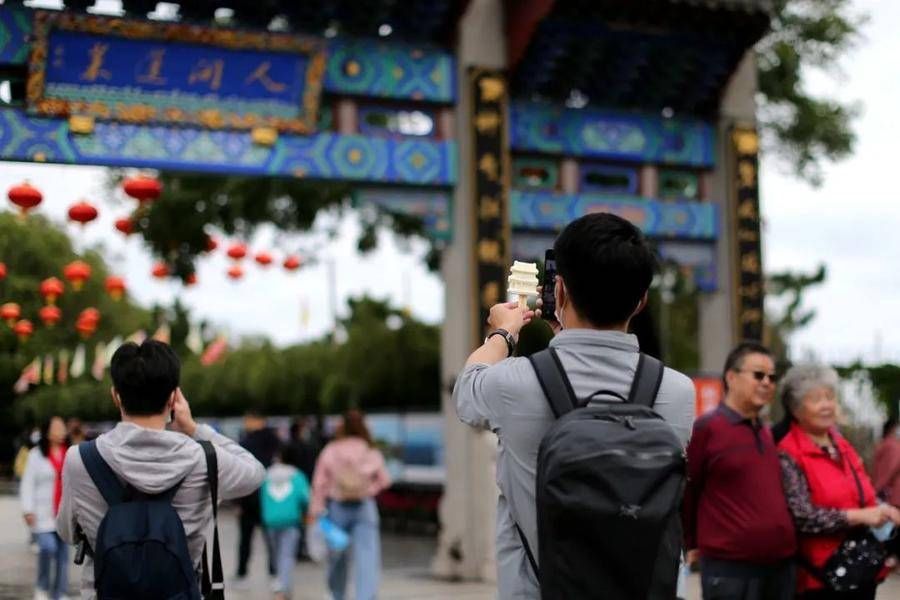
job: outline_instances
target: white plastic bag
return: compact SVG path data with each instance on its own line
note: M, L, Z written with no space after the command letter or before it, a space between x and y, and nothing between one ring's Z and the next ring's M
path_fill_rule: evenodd
M328 555L328 549L323 532L319 526L318 521L308 525L306 529L306 545L307 553L314 562L319 563L325 561Z

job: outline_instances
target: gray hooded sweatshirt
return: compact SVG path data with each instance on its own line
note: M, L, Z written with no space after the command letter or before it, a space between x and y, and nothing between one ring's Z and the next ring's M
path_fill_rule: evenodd
M98 437L96 444L99 453L121 480L144 493L157 494L167 490L183 480L173 499L173 505L183 523L192 560L198 569L204 544L209 534L212 517L212 508L206 477L206 463L202 447L194 440L208 440L214 444L218 461L219 500L226 500L242 497L254 492L264 480L265 469L251 454L236 443L205 425L198 426L193 439L181 433L147 429L128 422L120 422L113 430ZM57 519L58 533L65 542L74 543L76 524L81 526L91 546L95 546L98 527L107 510L107 505L85 468L76 445L67 452L63 470L63 495ZM81 599L88 600L95 598L92 560L86 558L82 575Z

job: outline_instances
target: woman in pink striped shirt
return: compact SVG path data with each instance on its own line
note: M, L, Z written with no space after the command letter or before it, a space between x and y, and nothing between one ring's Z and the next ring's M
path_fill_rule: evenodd
M379 516L374 497L391 484L383 456L373 444L363 414L357 410L349 410L344 416L337 438L325 446L317 460L313 477L313 488L309 514L313 521L324 514L350 535L351 543L347 551L329 555L328 574L328 585L334 600L345 600L348 553L353 552L355 592L356 600L374 600L377 596L381 566L380 549Z

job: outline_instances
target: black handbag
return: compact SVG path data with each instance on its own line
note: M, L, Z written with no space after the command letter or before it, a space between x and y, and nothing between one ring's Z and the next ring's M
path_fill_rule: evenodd
M885 545L876 538L868 527L859 527L851 530L840 545L816 574L829 589L840 592L851 591L864 587L874 585L887 557ZM859 496L860 507L865 509L865 501L861 483L851 463L850 469L854 477Z

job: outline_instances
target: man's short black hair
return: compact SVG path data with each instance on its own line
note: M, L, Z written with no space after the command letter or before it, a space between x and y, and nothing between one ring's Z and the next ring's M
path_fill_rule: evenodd
M609 213L592 213L579 218L569 224L556 239L554 248L557 270L573 303L581 315L597 328L622 324L632 316L638 304L649 288L658 264L655 254L640 230L627 220Z
M112 358L110 370L113 384L126 414L136 416L146 416L160 414L163 410L172 393L179 386L180 372L180 360L170 346L162 342L154 340L146 340L140 345L130 342L124 344L117 349Z
M728 390L726 375L729 371L734 371L738 370L742 367L744 358L750 354L762 354L772 358L773 356L770 349L758 341L749 340L741 342L730 351L726 359L722 375L724 385L726 392Z

